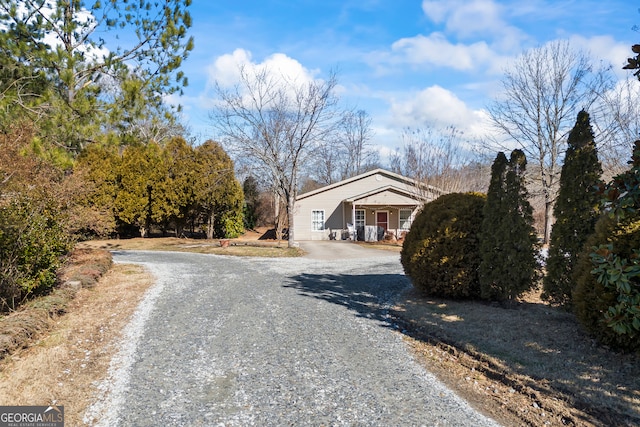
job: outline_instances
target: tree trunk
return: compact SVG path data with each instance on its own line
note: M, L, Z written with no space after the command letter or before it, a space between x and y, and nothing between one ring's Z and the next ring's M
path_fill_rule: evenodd
M295 195L290 194L287 201L287 208L288 230L288 247L291 248L296 246L294 236L294 215Z
M283 226L280 213L280 206L281 204L280 199L280 195L274 190L274 223L276 238L278 241L282 240L283 234Z
M148 237L151 227L152 223L153 205L153 188L151 185L147 185L147 205L146 214L144 220L144 225L141 230L142 237Z
M206 236L207 234L207 239L212 240L214 236L214 231L215 213L211 212L208 217L207 224L207 229Z
M549 199L548 195L546 195L544 217L544 233L543 244L547 246L550 242L550 237L552 228L552 224L553 204Z

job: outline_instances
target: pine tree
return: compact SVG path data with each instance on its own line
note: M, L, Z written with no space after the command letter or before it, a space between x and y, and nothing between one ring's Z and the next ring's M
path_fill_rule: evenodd
M181 91L189 82L180 67L193 48L193 38L187 35L192 22L189 10L191 0L137 1L121 0L99 1L30 1L7 0L0 2L0 49L3 57L0 61L0 89L10 89L8 99L0 99L0 120L23 116L37 122L44 140L75 153L104 136L104 129L139 123L152 116L160 120L163 114L173 112L163 102L163 97ZM124 126L125 136L132 126Z
M578 254L583 250L586 240L594 231L599 214L598 208L599 202L596 187L601 183L600 178L602 170L599 160L588 113L583 110L579 113L574 127L568 136L568 146L564 164L561 172L559 193L554 210L556 221L552 230L547 267L547 274L544 280L544 289L543 298L555 303L567 306L571 304L571 297L573 286L572 277Z
M508 162L504 153L499 153L492 167L492 176L484 212L485 216L482 229L481 252L482 261L480 267L481 298L491 300L513 300L532 287L537 276L538 264L536 253L536 237L533 225L533 210L528 200L528 193L525 186L526 158L522 150L514 150Z

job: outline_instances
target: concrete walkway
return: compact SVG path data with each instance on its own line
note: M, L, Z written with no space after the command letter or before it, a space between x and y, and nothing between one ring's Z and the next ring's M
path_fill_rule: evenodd
M388 250L368 248L351 241L299 241L300 248L306 252L305 258L324 260L332 260L351 259L376 257L385 258L399 258L399 252Z

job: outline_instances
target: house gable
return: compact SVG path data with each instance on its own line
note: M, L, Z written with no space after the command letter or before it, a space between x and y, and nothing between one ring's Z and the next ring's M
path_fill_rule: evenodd
M387 186L390 186L405 190L410 193L419 194L420 192L426 194L433 194L437 197L444 192L434 187L383 169L376 169L321 188L298 195L297 200L302 200L306 198L315 196L322 193L337 191L346 195L350 193L353 195L353 189L362 188L363 192ZM345 199L349 197L345 195Z
M346 202L353 203L360 205L383 206L387 205L406 206L416 206L426 199L424 197L414 192L410 192L390 186L386 186L350 198L345 199Z

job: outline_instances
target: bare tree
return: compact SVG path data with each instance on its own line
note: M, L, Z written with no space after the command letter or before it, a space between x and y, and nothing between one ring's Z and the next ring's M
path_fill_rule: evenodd
M615 87L602 93L592 108L593 115L592 125L599 144L598 153L603 165L603 169L606 173L605 180L620 173L628 168L627 160L632 147L633 141L637 140L640 133L640 104L637 100L640 96L640 81L629 75L626 79L618 81Z
M611 80L606 77L607 69L595 69L586 53L572 49L568 41L555 41L540 47L529 50L518 58L502 79L503 98L497 100L488 108L492 124L508 139L498 143L501 149L513 148L513 141L523 150L537 172L533 177L539 182L544 199L544 244L549 242L552 223L552 212L557 190L562 158L566 144L566 136L573 126L578 112L582 109L588 111L600 94L604 93Z
M371 140L373 133L371 126L371 117L364 110L350 111L345 113L339 125L341 143L346 153L342 167L342 180L347 178L363 173L368 165L377 161L377 152L371 149Z
M337 83L336 75L332 73L326 81L295 81L274 70L240 67L240 81L233 89L226 89L217 83L216 90L221 102L211 115L214 125L230 152L235 153L237 161L251 163L266 177L286 203L289 230L288 245L294 247L294 204L298 193L300 172L310 159L311 154L335 125L335 108L337 100L333 93Z
M463 145L463 133L454 126L449 126L443 129L430 128L414 129L405 129L402 134L403 147L392 154L390 161L390 167L393 172L399 173L446 192L457 192L475 190L477 186L470 187L472 180L470 180L469 173L473 168L471 152L465 149Z
M318 146L314 153L309 170L307 172L312 181L316 182L322 186L331 184L341 179L340 171L344 160L345 153L338 141L331 137Z
M307 172L315 181L325 184L331 184L339 180L350 178L379 166L379 156L377 151L373 149L371 142L373 134L371 127L371 117L363 110L348 110L343 112L335 127L333 134L325 140L323 144L316 149L312 169Z

